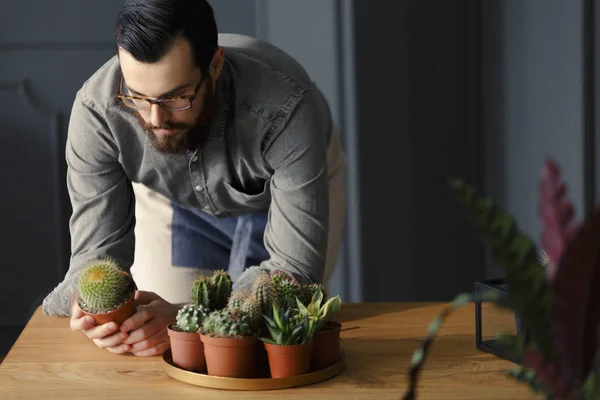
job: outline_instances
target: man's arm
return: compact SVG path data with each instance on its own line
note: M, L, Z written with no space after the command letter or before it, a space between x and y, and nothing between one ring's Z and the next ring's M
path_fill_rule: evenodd
M321 282L324 274L327 250L329 202L327 160L327 130L330 126L328 116L324 116L323 111L314 99L316 92L308 92L281 132L267 145L264 155L266 163L274 170L271 182L271 192L270 219L265 230L265 245L271 257L259 266L247 269L234 284L235 289L248 288L253 282L260 269L288 271L302 282Z
M71 256L69 269L64 279L43 301L43 310L44 314L70 316L70 301L77 288L77 281L82 267L89 261L104 257L113 257L123 268L129 268L133 262L134 242L135 204L131 184L118 161L119 152L109 127L105 121L102 111L95 108L79 91L77 95L72 109L66 145L67 185L73 212L70 221L71 247Z

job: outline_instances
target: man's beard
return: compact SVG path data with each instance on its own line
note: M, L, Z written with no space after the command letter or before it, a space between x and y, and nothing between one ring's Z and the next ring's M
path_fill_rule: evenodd
M190 124L166 121L162 126L158 127L144 121L139 114L136 114L139 121L155 149L161 153L166 154L181 155L190 150L194 150L203 147L210 133L211 126L216 110L216 97L213 93L211 81L207 80L205 89L201 98L197 97L194 101L201 101L202 109L198 118L194 124ZM153 130L158 128L161 129L171 129L180 131L169 135L156 135Z

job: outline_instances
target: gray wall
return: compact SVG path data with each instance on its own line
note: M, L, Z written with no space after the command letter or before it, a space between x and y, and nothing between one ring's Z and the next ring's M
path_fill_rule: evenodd
M446 180L452 176L461 176L476 184L481 182L481 132L479 128L478 69L478 1L407 0L391 2L356 1L354 5L356 58L357 104L361 206L363 286L365 300L377 301L449 300L460 291L472 289L474 281L485 277L484 253L481 243L475 239L465 213L452 201Z
M486 154L487 191L498 199L504 207L516 217L524 231L538 241L540 234L540 224L537 211L539 173L545 158L552 157L560 163L579 217L584 213L584 149L582 0L490 0L484 2L484 19L485 131L488 144ZM497 269L490 266L488 274L497 274Z

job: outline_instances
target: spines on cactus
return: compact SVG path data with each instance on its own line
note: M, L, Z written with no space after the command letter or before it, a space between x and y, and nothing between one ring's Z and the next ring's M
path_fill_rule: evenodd
M204 321L208 315L208 311L203 306L185 305L179 309L176 317L176 321L177 325L182 331L187 332L194 333L199 331Z
M232 282L231 278L229 274L223 270L218 270L213 273L210 282L213 289L213 295L211 299L214 305L213 308L217 310L225 308L232 291Z
M251 290L254 296L260 307L261 313L269 315L272 311L271 305L273 301L274 296L274 292L272 284L271 277L269 273L263 270L257 277L254 282Z
M250 291L241 289L233 292L229 298L227 306L227 308L232 309L241 309L245 301L249 296L250 295Z
M250 314L240 310L225 308L223 309L214 311L208 315L202 326L202 330L205 335L220 338L239 338L253 336L257 336L257 330Z
M273 302L283 309L293 308L296 307L296 297L302 297L302 286L290 275L283 271L277 271L271 275L271 282L273 290Z
M132 296L134 291L134 287L131 279L124 275L116 262L110 258L105 258L93 262L87 265L80 275L78 283L78 291L80 299L87 310L102 313L111 311L117 308Z
M211 299L211 288L210 277L204 276L195 280L192 285L192 304L197 307L201 306L207 309L211 309L212 304Z
M192 304L198 306L202 306L210 310L219 310L227 307L227 304L232 291L232 282L229 274L222 270L217 270L210 276L203 276L196 279L192 286Z

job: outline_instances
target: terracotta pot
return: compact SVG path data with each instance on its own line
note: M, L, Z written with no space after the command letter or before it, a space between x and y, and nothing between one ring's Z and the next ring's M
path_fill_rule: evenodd
M314 345L314 340L306 344L292 345L274 345L267 343L263 343L267 352L269 361L269 365L272 378L280 378L301 375L309 372L311 364L312 353Z
M114 321L119 326L127 319L135 313L136 309L136 305L134 301L134 293L133 295L120 307L110 312L97 314L87 312L82 309L85 315L87 315L93 318L96 325L100 325L109 322Z
M258 344L258 337L248 337L236 339L216 338L200 334L201 339L204 345L204 350L208 375L213 376L240 378L251 378L255 376L257 370L256 359L258 353L256 348Z
M341 356L340 340L341 324L338 322L332 321L328 321L323 328L315 333L313 353L311 364L311 370L314 371L323 369L335 364L340 360Z
M170 340L173 363L178 366L186 370L197 372L206 372L206 364L204 352L204 347L199 333L183 332L172 329L175 324L170 324L167 329Z
M91 313L84 310L78 302L84 314L92 317L96 325L101 325L110 322L116 322L119 327L125 320L126 320L136 312L136 305L134 301L136 286L131 275L124 271L119 271L124 275L128 276L131 280L134 289L130 298L125 303L115 310L105 313ZM77 301L79 302L79 296L77 293Z

